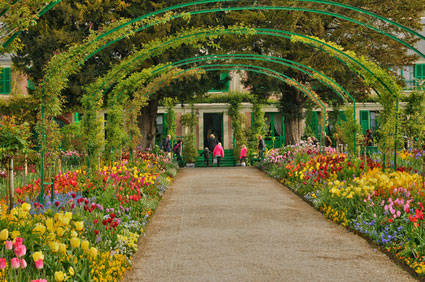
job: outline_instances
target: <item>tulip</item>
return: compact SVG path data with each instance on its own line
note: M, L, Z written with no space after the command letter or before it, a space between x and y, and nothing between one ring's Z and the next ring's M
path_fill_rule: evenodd
M21 257L25 255L26 253L26 249L25 245L17 245L19 246L15 246L15 254L17 257Z
M60 243L59 246L59 252L63 254L66 254L67 246L66 244Z
M55 241L51 241L49 242L49 246L51 250L51 251L55 253L58 252L59 248L59 244Z
M44 260L44 256L42 252L40 251L36 252L34 252L32 256L35 263L36 262L40 260Z
M0 258L0 268L1 270L5 269L7 265L6 260L5 258Z
M41 224L37 224L33 230L34 233L44 234L46 230L46 227L45 226Z
M42 269L43 267L43 259L38 259L40 260L35 261L35 267L38 269Z
M0 233L0 240L2 241L6 241L8 239L9 233L7 229L3 229Z
M55 272L54 277L55 277L55 281L62 282L60 281L64 281L65 277L65 274L61 271L57 272Z
M90 245L89 241L85 240L84 239L81 243L81 247L86 253L89 249L89 245Z
M19 259L15 257L16 258L12 258L11 261L11 267L14 269L16 269L20 267L20 263Z
M24 269L27 267L27 263L25 259L21 259L20 264L21 268Z
M96 248L92 247L91 247L89 251L90 255L92 258L96 258L98 253L98 250Z
M72 266L70 266L68 270L68 271L70 275L70 276L74 276L75 274L75 272Z
M5 244L7 250L12 250L13 246L13 242L11 241L6 241Z
M15 240L14 247L15 245L15 247L23 244L23 238L21 237L17 237Z
M84 223L85 222L81 221L76 222L78 221L74 222L75 228L77 231L83 231L84 227Z
M79 248L80 246L80 239L76 237L72 237L74 238L71 238L70 243L71 247L74 248Z

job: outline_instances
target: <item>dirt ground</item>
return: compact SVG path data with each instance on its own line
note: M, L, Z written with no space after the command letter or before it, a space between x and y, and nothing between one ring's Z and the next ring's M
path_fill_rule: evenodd
M255 168L205 168L203 169L183 169L178 175L176 181L167 192L147 229L146 237L141 241L133 269L127 277L125 281L414 281L409 275L391 260L368 244L364 239L331 222L287 189Z

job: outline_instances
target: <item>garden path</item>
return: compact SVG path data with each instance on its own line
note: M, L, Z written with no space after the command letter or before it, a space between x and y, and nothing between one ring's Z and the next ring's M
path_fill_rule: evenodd
M204 169L184 169L179 173L175 182L167 192L151 222L148 227L147 234L140 244L140 250L135 259L134 269L128 274L127 281L408 281L413 280L409 275L361 238L326 219L319 213L284 187L255 168L208 168Z

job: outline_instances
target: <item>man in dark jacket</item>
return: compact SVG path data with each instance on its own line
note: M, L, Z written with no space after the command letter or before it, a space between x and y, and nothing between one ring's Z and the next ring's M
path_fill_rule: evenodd
M212 152L213 152L215 148L218 143L216 137L215 138L214 134L211 134L208 139L208 148L210 152L212 159L213 157Z
M261 135L259 135L258 138L259 142L258 145L258 150L259 160L262 161L263 161L264 157L264 152L266 149L265 143Z
M172 145L171 142L171 135L167 135L167 137L163 140L162 145L162 150L167 154L168 158L171 158Z

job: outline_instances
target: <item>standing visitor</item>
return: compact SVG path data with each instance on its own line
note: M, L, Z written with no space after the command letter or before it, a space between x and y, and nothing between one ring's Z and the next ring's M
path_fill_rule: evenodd
M211 152L208 147L205 147L205 148L201 154L201 156L205 157L204 158L204 162L207 168L208 166L209 168L209 160Z
M171 151L172 153L171 135L167 135L167 137L163 140L162 145L162 149L166 154L169 160L172 156Z
M241 166L246 166L247 156L247 149L245 145L243 145L241 149L240 156L240 162Z
M179 166L180 167L184 166L183 165L182 156L182 143L183 143L181 139L179 139L175 146L174 145L173 151L175 154L176 155Z
M209 138L208 139L208 147L210 152L214 152L214 150L218 142L217 141L216 136L215 138L214 134L210 134ZM211 154L212 158L214 158L213 155L212 156Z
M258 146L258 152L259 160L262 161L263 161L264 157L264 152L266 149L265 143L261 135L259 135L258 138L259 141Z
M327 135L325 135L325 146L328 147L332 147L332 142L331 138Z
M221 143L218 143L218 144L215 148L213 152L213 158L217 158L217 166L220 167L220 162L221 158L224 158L224 150Z

